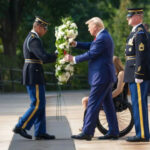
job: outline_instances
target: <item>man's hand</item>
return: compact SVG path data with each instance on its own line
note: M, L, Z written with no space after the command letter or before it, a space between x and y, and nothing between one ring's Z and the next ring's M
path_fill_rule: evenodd
M135 82L138 83L142 83L143 81L143 79L139 79L135 78Z
M76 47L77 43L76 41L71 41L70 44L71 47Z
M66 54L64 58L65 61L68 62L73 62L73 56L68 54Z

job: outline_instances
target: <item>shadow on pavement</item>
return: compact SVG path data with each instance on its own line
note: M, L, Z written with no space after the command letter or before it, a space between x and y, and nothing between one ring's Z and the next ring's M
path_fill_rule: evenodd
M14 134L14 135L11 142L8 150L75 150L75 146L74 141L69 137L72 135L68 120L67 120L65 116L61 116L59 119L55 119L57 118L53 116L51 117L47 117L47 133L52 134L53 134L57 137L56 138L55 140L43 140L39 141L31 140L26 139L17 134ZM34 130L32 127L32 130L27 133L34 135Z

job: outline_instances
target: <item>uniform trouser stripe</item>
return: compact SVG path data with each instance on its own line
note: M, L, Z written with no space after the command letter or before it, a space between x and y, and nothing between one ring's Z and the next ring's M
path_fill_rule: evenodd
M145 138L144 131L143 117L142 103L141 92L140 85L141 84L137 83L137 90L138 96L139 110L140 123L141 129L141 138Z
M24 129L27 125L29 121L30 121L37 111L39 107L39 101L40 103L39 94L39 86L40 85L36 84L36 103L35 108L31 114L25 122L22 127Z

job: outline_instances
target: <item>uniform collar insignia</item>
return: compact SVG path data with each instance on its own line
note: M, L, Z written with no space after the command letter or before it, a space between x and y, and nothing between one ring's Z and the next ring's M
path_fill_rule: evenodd
M39 39L39 36L32 28L31 33L35 34Z
M36 37L35 36L35 34L33 33L31 33L32 38Z
M141 27L142 24L139 24L137 25L132 28L132 32L136 32L139 27Z
M139 51L144 51L144 45L145 44L141 43L139 45Z

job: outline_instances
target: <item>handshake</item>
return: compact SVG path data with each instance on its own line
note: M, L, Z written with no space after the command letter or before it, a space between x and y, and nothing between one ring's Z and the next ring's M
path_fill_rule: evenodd
M63 59L64 59L65 62L74 62L73 57L72 55L68 54L66 54Z
M65 62L74 62L74 57L73 56L69 54L65 54L64 58L63 58ZM70 46L72 47L76 47L77 43L76 41L71 41Z

